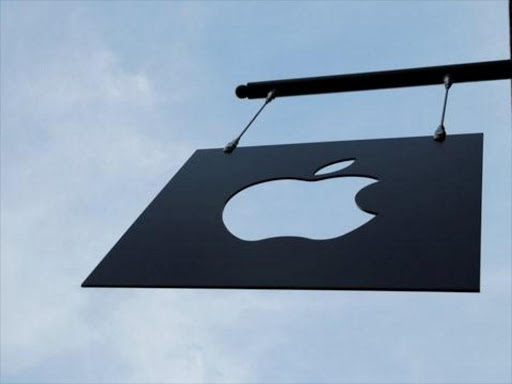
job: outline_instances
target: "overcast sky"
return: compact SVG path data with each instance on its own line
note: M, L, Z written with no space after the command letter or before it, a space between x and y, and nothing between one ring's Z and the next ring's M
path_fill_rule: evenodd
M436 293L287 291L84 289L79 285L196 148L221 147L238 133L262 102L236 99L233 89L240 83L279 78L345 73L509 58L507 1L428 2L56 2L1 2L1 339L0 378L3 383L267 382L398 383L508 383L512 382L511 287L511 94L509 81L453 85L446 122L448 134L485 132L482 243L482 292L478 294ZM278 99L271 103L240 145L272 144L430 135L438 124L444 89L440 86Z

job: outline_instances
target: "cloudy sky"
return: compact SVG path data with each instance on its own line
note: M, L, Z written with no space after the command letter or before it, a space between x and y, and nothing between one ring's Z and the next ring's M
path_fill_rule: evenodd
M509 58L507 1L427 2L78 2L1 2L1 337L0 378L3 383L107 383L242 382L305 383L510 383L512 379L511 290L511 102L510 81L455 85L451 92L446 123L448 133L485 132L482 245L482 292L478 294L428 293L290 291L81 289L81 282L196 148L221 147L238 133L262 101L241 101L233 93L239 83L269 79L378 70ZM430 135L438 124L444 88L440 86L282 99L273 101L240 145L272 144ZM328 220L318 226L319 231L330 228ZM347 220L360 220L354 213Z

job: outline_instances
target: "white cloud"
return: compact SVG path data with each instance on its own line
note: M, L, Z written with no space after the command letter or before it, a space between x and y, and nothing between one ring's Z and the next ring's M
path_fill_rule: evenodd
M154 112L155 91L148 74L141 70L129 71L122 66L117 55L102 42L82 44L85 48L69 52L73 42L63 36L61 41L48 45L49 52L44 52L36 58L5 45L2 51L2 64L14 64L16 71L3 70L2 77L2 256L1 282L2 320L2 375L15 375L39 363L51 355L72 352L93 342L96 331L88 326L88 318L83 316L84 308L92 304L91 297L78 286L114 238L106 233L113 230L112 221L120 225L113 231L118 235L123 225L135 216L161 185L161 176L172 174L190 152L186 144L161 140L145 127L138 126L145 116ZM142 187L139 182L144 178L153 183L153 188ZM126 220L118 221L112 212L122 212ZM133 206L133 201L143 200Z

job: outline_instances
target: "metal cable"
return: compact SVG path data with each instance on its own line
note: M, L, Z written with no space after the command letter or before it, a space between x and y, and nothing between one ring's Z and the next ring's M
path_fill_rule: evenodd
M445 89L445 93L443 106L440 125L439 125L434 134L434 140L441 142L445 140L446 136L446 130L444 126L444 122L445 118L447 103L449 90L451 86L453 83L451 77L447 74L444 79Z
M241 138L263 110L266 106L268 104L275 98L275 90L271 90L268 94L266 98L264 103L253 117L242 131L237 138L227 144L224 148L224 152L228 154L232 153L237 147Z

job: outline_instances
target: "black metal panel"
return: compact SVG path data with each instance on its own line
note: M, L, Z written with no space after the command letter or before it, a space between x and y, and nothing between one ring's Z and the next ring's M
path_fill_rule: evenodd
M458 291L478 292L480 284L480 240L481 186L483 134L449 135L444 143L434 142L430 136L410 138L251 147L241 147L229 156L220 149L198 150L166 186L83 283L84 287L171 287L238 288L335 289ZM230 197L250 185L276 179L320 180L324 177L365 176L376 178L380 181L361 190L356 197L357 206L366 211L376 213L376 217L356 230L338 238L320 241L294 237L271 238L259 241L242 241L229 233L222 220L223 208ZM333 174L314 176L315 171L321 167L345 159L357 159L352 165Z
M481 62L405 69L385 71L314 77L252 82L236 87L236 95L240 98L266 98L269 92L274 90L276 97L294 96L340 92L345 92L430 85L443 84L445 75L450 75L451 80L455 83L510 79L512 75L512 60L501 60L499 61Z

